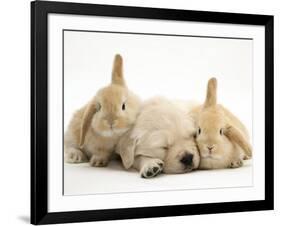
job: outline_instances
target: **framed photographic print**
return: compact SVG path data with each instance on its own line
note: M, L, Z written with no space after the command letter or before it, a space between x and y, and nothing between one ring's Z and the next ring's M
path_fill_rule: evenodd
M31 3L31 224L43 224L171 216L246 211L273 210L273 21L273 16L182 10L36 1Z

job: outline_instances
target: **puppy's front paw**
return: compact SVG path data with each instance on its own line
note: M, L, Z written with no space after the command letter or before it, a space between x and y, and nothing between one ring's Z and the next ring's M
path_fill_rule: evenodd
M109 162L108 158L102 157L103 156L93 155L90 160L90 162L91 166L98 167L103 167L107 166L108 162Z
M142 178L152 178L156 176L162 172L164 163L163 162L162 160L158 159L151 159L143 166L140 173Z
M236 161L232 161L229 166L229 168L238 168L242 166L243 166L243 161L242 160L238 160Z
M67 150L66 148L65 155L65 161L68 163L78 163L87 162L88 160L84 153L80 150L75 148L68 148Z

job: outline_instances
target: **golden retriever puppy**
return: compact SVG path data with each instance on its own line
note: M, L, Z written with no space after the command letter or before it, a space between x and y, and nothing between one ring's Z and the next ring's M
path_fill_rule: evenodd
M167 173L184 173L192 170L198 168L200 160L199 153L195 142L194 135L196 130L192 118L187 115L191 107L181 102L173 102L163 98L154 98L144 103L133 127L126 133L122 137L119 141L116 148L116 152L120 154L124 166L127 170L132 167L138 170L143 178L152 178L162 172Z

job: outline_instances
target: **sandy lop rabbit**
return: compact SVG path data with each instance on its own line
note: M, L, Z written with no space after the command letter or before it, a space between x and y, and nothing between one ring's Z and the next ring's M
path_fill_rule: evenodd
M221 105L217 104L217 82L216 78L211 78L208 83L206 100L204 104L196 107L191 112L191 116L194 118L197 125L197 130L196 139L200 153L201 159L199 169L232 168L243 166L243 159L251 158L252 154L252 149L249 140L249 136L246 128L239 119L224 107Z
M188 106L181 105L163 98L153 98L143 104L134 126L119 140L116 151L120 154L123 164L126 169L132 167L138 170L142 178L150 178L154 177L163 171L165 173L185 173L197 168L200 160L199 153L195 142L194 135L196 129L192 118L187 116Z
M123 61L121 56L117 54L114 60L112 75L112 80L110 85L100 89L90 102L83 107L74 114L70 122L67 130L65 134L64 148L65 152L65 161L69 163L78 163L90 160L90 164L93 166L106 166L111 157L118 140L133 124L139 111L140 103L140 99L135 94L128 90L123 75Z

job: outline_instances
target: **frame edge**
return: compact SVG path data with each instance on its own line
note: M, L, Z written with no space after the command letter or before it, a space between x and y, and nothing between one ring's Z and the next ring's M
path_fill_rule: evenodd
M269 16L267 21L265 24L265 92L266 90L265 97L265 132L266 130L265 137L265 150L267 153L265 156L265 167L266 165L265 174L265 199L269 210L274 210L274 16Z
M31 163L31 195L30 201L31 209L31 213L30 222L33 224L37 224L41 223L43 218L47 215L48 211L47 195L48 185L48 173L47 169L48 161L47 154L48 146L48 116L48 99L47 90L48 86L47 71L47 15L46 11L40 2L34 1L30 3L31 9L31 66Z

